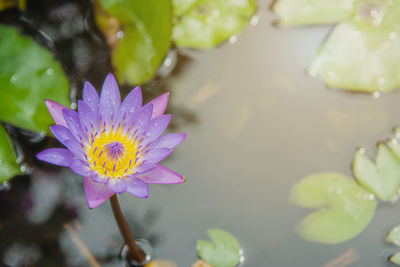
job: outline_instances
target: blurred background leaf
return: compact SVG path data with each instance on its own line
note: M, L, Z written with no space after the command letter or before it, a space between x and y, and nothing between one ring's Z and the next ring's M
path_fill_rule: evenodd
M344 1L340 0L335 1L307 0L278 0L272 9L280 16L280 25L301 25L335 23L340 22L333 30L318 52L308 71L313 75L319 75L328 86L348 90L372 93L376 91L381 92L388 92L400 87L400 41L398 37L400 33L400 1L382 0L371 1L361 0Z
M7 133L4 128L4 127L0 125L0 183L6 182L15 176L22 173L18 164L17 163L16 155L13 148L10 140Z
M172 0L173 8L173 15L176 16L180 16L189 11L198 0Z
M28 130L36 132L48 132L48 128L53 122L44 104L46 98L53 100L66 106L69 106L68 94L69 86L67 79L60 65L53 57L50 52L37 44L29 38L21 35L15 28L8 26L0 25L0 104L2 107L0 110L0 119L15 126Z
M22 11L24 11L26 8L26 0L0 0L0 11L6 10L11 8L15 8L16 7Z
M172 7L171 0L139 0L135 1L125 0L98 0L104 12L97 10L96 15L97 23L105 35L107 40L115 40L115 43L109 43L112 50L112 64L115 69L117 78L120 83L126 82L132 84L141 84L151 79L154 75L170 46L170 40L172 24ZM107 24L105 22L108 15L110 21L114 20L114 24L107 25L114 28L111 31L106 28ZM119 28L115 29L116 25L115 19L119 24Z
M400 225L398 225L392 229L389 233L386 239L386 242L393 244L397 245L395 246L400 246ZM400 252L397 252L388 259L397 265L400 265Z
M239 33L249 21L255 10L255 3L251 0L238 0L234 1L218 0L199 0L195 1L183 0L173 0L174 9L174 13L178 15L173 28L173 40L178 47L184 47L204 49L215 47L222 42L227 40L230 36Z
M349 18L353 14L356 0L285 0L279 0L274 3L273 10L279 17L279 24L287 26L294 25L326 24L336 23Z
M292 190L290 198L293 203L299 206L318 209L302 220L296 227L297 232L306 240L320 243L333 244L343 242L352 238L359 234L369 223L373 217L375 212L377 203L375 197L361 187L352 179L344 175L333 173L318 173L306 177L299 181Z

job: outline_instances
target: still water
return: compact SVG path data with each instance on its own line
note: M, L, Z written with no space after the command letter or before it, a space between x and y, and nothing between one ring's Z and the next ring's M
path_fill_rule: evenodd
M215 49L207 51L178 50L178 66L169 76L145 86L144 94L148 99L166 90L171 93L167 112L172 114L173 131L187 132L188 137L163 164L187 177L186 183L174 186L150 185L150 198L143 200L125 194L120 197L121 206L136 237L147 239L153 247L157 257L174 261L181 267L190 266L197 260L195 244L197 239L206 239L207 228L221 228L235 234L244 250L246 259L242 267L315 266L392 266L386 259L397 250L385 242L386 233L394 226L400 223L399 203L379 204L376 214L368 227L354 239L338 245L323 245L304 241L293 232L293 227L311 211L288 204L288 197L292 186L302 178L310 174L329 171L352 175L350 166L355 148L364 146L370 156L375 156L376 142L392 136L392 129L400 123L400 90L376 98L365 94L355 94L327 88L319 78L306 75L306 70L319 46L329 32L330 27L313 27L279 28L272 25L276 17L267 7L270 1L258 1L257 18L241 34ZM107 201L96 209L88 210L84 196L82 179L66 169L50 167L34 161L28 164L31 175L15 178L11 184L11 191L0 194L2 216L0 228L0 249L3 254L3 263L9 266L26 266L40 259L36 266L88 266L87 260L106 266L122 266L115 257L123 244ZM105 77L92 70L89 80L98 86ZM48 140L31 146L33 150L39 146L54 141ZM70 78L82 75L78 68L76 76L70 71Z

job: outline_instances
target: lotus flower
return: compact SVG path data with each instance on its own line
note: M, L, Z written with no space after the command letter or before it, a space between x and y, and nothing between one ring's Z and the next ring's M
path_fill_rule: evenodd
M174 133L161 135L171 120L171 115L163 115L168 101L168 92L162 95L143 106L141 91L139 86L132 90L121 103L120 92L114 76L110 73L104 81L100 96L89 82L85 83L83 90L83 100L78 100L78 111L73 111L51 100L45 101L47 107L56 124L50 127L51 133L67 148L50 148L37 154L38 159L56 165L68 167L75 173L84 177L85 194L89 208L95 208L114 194L126 192L140 198L148 197L148 184L178 184L184 181L184 177L157 163L164 159L172 152L174 147L181 143L186 137L186 133Z

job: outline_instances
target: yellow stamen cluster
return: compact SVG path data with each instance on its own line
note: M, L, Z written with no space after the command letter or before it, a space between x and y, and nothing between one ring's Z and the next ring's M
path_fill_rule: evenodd
M104 130L88 139L91 140L90 145L85 146L84 149L91 169L97 172L98 175L111 178L124 178L133 173L135 167L140 165L138 159L142 156L139 150L140 141L124 132L122 128L118 127L114 132L112 129L108 131Z

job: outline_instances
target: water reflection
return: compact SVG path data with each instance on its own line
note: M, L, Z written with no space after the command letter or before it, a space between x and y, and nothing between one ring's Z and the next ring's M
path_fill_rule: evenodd
M0 253L2 261L8 266L67 266L67 261L65 256L60 247L59 235L63 232L63 224L77 218L76 209L65 202L57 203L52 211L48 214L47 218L38 223L32 223L26 215L36 204L29 191L32 181L30 176L22 176L11 181L11 189L7 192L0 193L0 214L2 214L0 221L0 240L8 242L0 242Z

